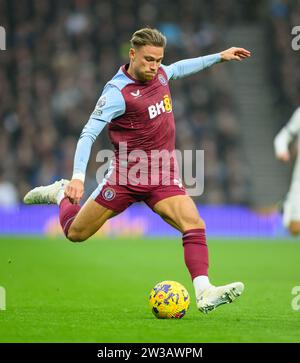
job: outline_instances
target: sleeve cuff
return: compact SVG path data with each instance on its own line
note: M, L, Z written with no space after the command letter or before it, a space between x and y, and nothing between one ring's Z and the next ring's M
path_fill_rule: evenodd
M211 61L211 62L216 63L221 62L222 59L221 54L222 53L216 53L214 54L209 55L206 57L209 57Z
M73 173L72 177L72 181L74 179L78 179L82 181L84 184L85 178L85 174L83 173Z

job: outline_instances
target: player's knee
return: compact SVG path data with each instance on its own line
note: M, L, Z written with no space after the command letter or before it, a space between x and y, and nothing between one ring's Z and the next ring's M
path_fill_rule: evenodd
M189 215L191 216L185 216L184 220L182 222L183 228L185 231L188 227L188 229L201 228L205 228L205 224L203 220L202 220L200 216L194 215L196 216Z
M71 229L70 227L70 231L69 229L67 237L71 242L82 242L86 240L87 238L86 234L82 231L74 228Z
M294 236L298 236L300 233L300 221L294 221L292 222L291 222L289 226L289 230L290 234Z

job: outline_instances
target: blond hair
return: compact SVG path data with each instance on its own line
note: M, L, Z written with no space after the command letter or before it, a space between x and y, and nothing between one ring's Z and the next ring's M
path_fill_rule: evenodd
M167 42L166 38L161 32L154 28L150 28L146 27L138 30L133 34L131 39L130 42L132 47L134 48L138 48L142 46L149 45L166 48L165 47Z

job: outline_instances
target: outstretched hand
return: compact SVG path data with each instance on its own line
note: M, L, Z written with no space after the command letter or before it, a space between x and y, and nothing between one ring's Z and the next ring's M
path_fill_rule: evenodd
M283 152L276 154L277 159L284 162L288 162L290 159L290 155L288 151L287 152Z
M224 61L236 60L240 61L251 56L251 52L243 48L233 47L230 48L221 52L221 60Z
M70 199L72 203L76 204L80 204L79 203L84 193L84 184L81 180L77 179L72 179L68 184L65 189L65 193L64 191L65 196L69 198Z

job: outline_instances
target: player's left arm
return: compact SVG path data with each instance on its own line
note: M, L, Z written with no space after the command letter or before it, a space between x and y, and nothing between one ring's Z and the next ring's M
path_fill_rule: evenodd
M251 52L243 48L232 47L219 53L208 55L195 58L187 59L176 62L168 66L162 65L162 66L168 77L168 79L177 79L185 77L196 73L217 63L226 61L235 60L240 61L251 56Z
M300 106L294 112L292 116L288 122L280 131L276 136L274 140L274 148L276 157L280 160L286 162L290 160L289 144L300 132Z
M276 136L273 143L274 147L275 155L277 159L286 162L290 160L289 145L292 139L292 136L284 126Z

